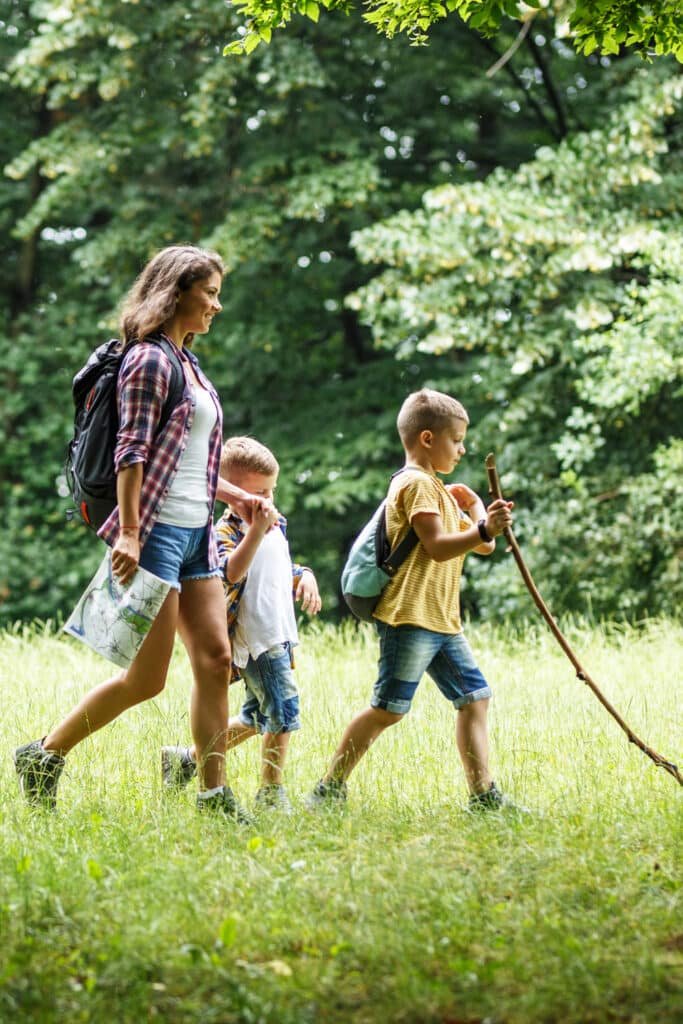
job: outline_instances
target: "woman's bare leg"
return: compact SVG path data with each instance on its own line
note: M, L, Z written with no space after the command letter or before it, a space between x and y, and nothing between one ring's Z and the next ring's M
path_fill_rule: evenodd
M134 661L128 669L91 690L62 722L49 732L43 743L44 749L55 752L63 756L85 738L116 718L125 710L155 696L163 690L172 653L178 612L178 592L171 589Z
M228 715L228 688L231 663L223 588L218 578L183 581L179 610L178 627L191 662L194 680L191 698L191 725L198 768L200 789L211 789L223 785Z

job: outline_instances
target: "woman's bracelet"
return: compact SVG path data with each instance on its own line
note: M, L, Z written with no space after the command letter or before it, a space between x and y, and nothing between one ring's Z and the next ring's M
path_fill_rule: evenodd
M139 525L129 526L120 525L119 528L121 532L132 531L139 531L140 528Z

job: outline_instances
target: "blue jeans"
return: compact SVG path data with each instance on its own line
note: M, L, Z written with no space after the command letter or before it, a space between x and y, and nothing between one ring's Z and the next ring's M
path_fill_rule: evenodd
M379 675L374 687L371 705L399 715L409 712L412 699L423 674L427 672L434 681L445 698L451 702L456 710L472 702L492 697L490 687L477 666L464 634L442 634L411 625L392 626L378 621L376 624L380 639Z
M202 579L220 576L220 568L209 569L208 556L209 531L212 527L210 523L203 527L193 528L185 528L157 522L152 529L142 549L139 565L170 584L180 592L182 580Z
M264 652L256 659L249 658L248 664L243 670L245 682L246 697L239 714L240 721L245 725L255 728L261 733L267 732L273 734L294 731L300 729L299 712L299 697L293 673L291 654L292 644L288 642L275 646Z

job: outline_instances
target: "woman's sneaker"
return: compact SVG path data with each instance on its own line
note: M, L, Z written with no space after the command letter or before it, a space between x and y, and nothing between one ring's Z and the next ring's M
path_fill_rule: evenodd
M230 787L224 786L207 796L201 793L197 795L197 808L204 813L223 814L233 819L238 825L254 825L253 817L243 808L239 805Z
M197 766L191 755L191 748L179 746L167 746L162 748L161 754L162 780L163 786L169 789L184 789L192 779L196 776Z
M13 756L21 790L29 803L35 806L41 806L49 810L54 810L56 803L56 795L58 783L65 764L64 757L43 749L42 740L37 740L16 748Z

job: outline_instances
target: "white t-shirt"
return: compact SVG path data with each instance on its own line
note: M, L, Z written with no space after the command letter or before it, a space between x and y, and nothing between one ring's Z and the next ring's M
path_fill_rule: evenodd
M186 448L181 456L176 473L158 518L157 522L180 527L195 528L205 526L210 516L208 481L209 440L217 420L217 413L211 394L202 387L194 387L194 393L196 404L193 422L187 438Z
M292 566L288 543L281 529L277 526L265 535L249 567L239 606L232 642L234 663L239 667L245 667L250 656L254 660L271 647L288 642L298 644L298 637L292 592Z

